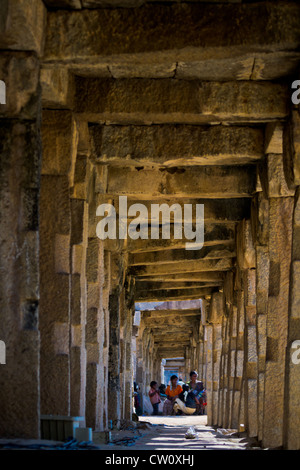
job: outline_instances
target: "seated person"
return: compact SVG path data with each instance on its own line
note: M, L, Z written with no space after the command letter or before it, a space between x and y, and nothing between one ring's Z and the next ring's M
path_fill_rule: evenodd
M182 387L178 384L178 378L176 375L172 375L170 379L171 381L171 385L168 385L165 392L167 397L167 398L164 403L163 411L163 415L170 415L175 414L173 407L174 404L176 399L182 391Z
M181 412L188 415L197 414L197 405L199 404L198 393L198 392L194 390L190 390L188 385L184 385L183 391L177 399L175 400L174 409L177 412Z
M202 396L205 392L204 390L204 386L202 381L197 380L198 376L197 372L193 370L193 371L190 372L190 380L187 384L189 385L190 390L193 390L197 392L196 397L197 395L196 408L196 413L194 414L200 414L202 410L203 406L203 400Z
M166 390L166 386L165 384L161 384L159 387L160 396L164 398L166 398L167 397L165 392Z
M134 382L134 402L135 414L136 412L137 416L141 416L142 414L141 403L141 399L139 389L138 383Z
M187 384L183 384L182 387L183 391L180 393L178 398L182 401L185 402L186 400L187 395L189 391L190 390L188 385Z

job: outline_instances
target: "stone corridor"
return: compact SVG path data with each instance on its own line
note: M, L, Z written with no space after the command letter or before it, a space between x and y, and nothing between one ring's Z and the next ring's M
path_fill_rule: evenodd
M107 444L99 443L103 450L109 450L115 452L126 451L130 454L135 455L136 451L173 451L166 455L169 455L179 451L192 452L200 450L231 450L261 450L255 441L251 441L242 435L233 435L227 430L228 434L222 434L222 428L217 431L213 428L207 425L207 421L206 416L183 416L157 417L152 416L142 418L142 422L150 423L151 427L145 430L141 429L137 432L132 434L127 431L121 432L112 436L112 442ZM191 426L192 426L196 434L195 439L187 439L185 436ZM136 438L134 443L128 446L126 439L130 439L130 434ZM153 462L157 462L157 457L152 457ZM173 463L172 457L169 461L164 461L167 463ZM185 462L181 461L186 464L189 462L187 458ZM118 444L113 444L115 440ZM190 463L193 463L190 457ZM124 440L123 444L120 439Z
M183 358L183 380L188 380L190 370L196 370L207 391L207 422L209 427L244 429L248 438L254 438L265 448L300 449L300 119L297 89L300 85L300 4L295 1L261 1L225 0L219 1L67 0L2 0L0 6L0 82L5 84L5 100L0 101L0 274L0 340L5 346L5 361L0 359L0 438L41 438L41 415L82 416L84 426L99 432L108 430L110 421L118 428L120 420L133 418L133 381L139 384L143 398L147 396L151 379L162 383L162 359ZM113 206L116 224L116 237L99 238L104 204ZM192 231L195 237L198 219L194 210L197 204L204 205L204 246L187 250ZM185 225L185 204L193 208L189 227ZM167 208L167 223L162 223L159 209ZM135 239L126 229L135 231Z

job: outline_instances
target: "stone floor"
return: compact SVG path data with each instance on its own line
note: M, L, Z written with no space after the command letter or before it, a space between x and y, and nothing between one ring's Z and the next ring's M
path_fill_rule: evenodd
M258 449L242 434L234 435L230 436L230 430L226 430L228 434L224 435L221 429L217 430L207 425L207 416L171 416L167 417L159 416L154 417L141 417L140 422L146 422L152 424L145 429L140 428L139 431L124 430L117 432L112 432L111 438L112 442L132 437L135 443L129 441L129 445L119 445L113 444L101 445L102 449L113 450L177 450L201 450L205 449L210 450L242 450L251 448ZM196 439L186 439L185 434L192 425L197 433Z

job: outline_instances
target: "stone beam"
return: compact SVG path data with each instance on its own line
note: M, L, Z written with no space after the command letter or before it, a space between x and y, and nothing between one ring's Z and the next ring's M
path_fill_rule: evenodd
M134 198L155 200L160 199L162 195L177 198L228 198L249 197L255 192L256 180L255 166L211 166L209 167L179 168L155 170L146 170L133 168L123 168L121 172L118 168L109 168L107 174L107 193L115 196L122 195Z
M167 347L165 348L160 347L159 349L158 347L158 355L159 353L161 357L168 358L184 356L185 352L185 347L179 348L181 347L175 348L177 349L172 348L168 349Z
M178 315L183 316L181 317L196 316L194 315L199 316L200 314L200 310L198 309L186 309L178 311L179 310L174 309L174 310L167 309L165 310L159 310L141 311L142 317L143 319L148 318L146 319L162 317L165 318L170 318L174 315L178 317Z
M113 165L125 166L134 165L155 166L198 165L218 165L245 164L261 160L264 154L263 143L264 137L262 128L219 126L160 125L144 126L106 126L94 125L89 127L93 145L93 151L96 161Z
M223 271L230 270L233 266L232 259L223 259L204 260L192 261L180 261L176 263L172 263L160 265L134 266L130 267L128 271L130 275L139 276L156 276L160 274L172 275L178 273L184 273L215 271Z
M214 271L209 271L207 272L176 273L174 274L167 273L159 274L151 274L147 275L139 274L135 274L136 280L143 282L164 282L173 283L174 281L181 282L186 282L190 281L195 282L223 282L225 273L221 271L220 272Z
M183 347L183 348L190 345L190 341L182 341L179 334L178 336L177 336L177 337L172 340L166 341L163 343L163 347L160 343L156 342L155 343L158 347L158 349L159 353L162 349L169 348L171 349L178 348L178 346Z
M227 82L201 82L197 80L135 79L114 80L76 77L75 84L75 110L79 117L91 123L110 124L141 124L145 125L156 124L206 124L210 123L217 124L223 121L235 123L262 122L285 118L288 113L288 89L285 85L267 82L247 82L243 81Z
M198 319L195 320L196 316L192 318L180 321L181 319L177 321L177 328L173 329L174 320L163 319L161 318L149 320L146 321L147 327L151 328L152 332L154 328L159 331L159 335L168 333L170 328L170 334L175 335L182 332L187 333L187 329L189 330L188 333L191 337L192 331L196 326L198 322ZM157 325L160 325L158 330ZM153 334L155 338L155 333L153 333Z
M189 340L193 333L193 330L195 325L194 324L190 325L184 325L184 329L181 325L179 328L175 329L171 329L172 325L166 325L165 324L163 328L160 328L158 333L154 333L151 325L148 327L151 328L151 329L154 341L160 341L161 337L163 342L163 338L165 338L166 333L168 334L168 338L173 337L180 335L184 342L185 341ZM157 327L156 330L158 330Z
M189 288L185 289L163 290L145 291L136 292L135 299L136 302L147 301L174 300L182 299L186 300L193 299L197 299L203 297L207 295L211 295L214 289L215 288Z
M170 339L170 335L174 335L177 333L174 331L170 331L164 332L160 330L156 330L156 332L153 332L153 329L152 332L153 336L155 339L155 341L161 341ZM181 331L181 333L183 340L189 340L190 338L190 331Z
M201 4L146 4L137 8L105 9L84 9L80 11L61 10L48 12L48 23L46 41L45 60L67 63L75 71L87 74L98 73L109 75L115 78L152 76L190 78L199 77L204 80L215 78L222 80L237 79L241 80L274 79L291 73L297 65L297 54L292 52L299 47L299 33L297 20L300 14L299 5L293 3L275 2L266 4L262 2L246 4ZM131 6L137 3L116 1L118 2L102 2L102 6L114 5ZM99 6L100 1L85 1L83 5ZM65 0L64 3L78 5L78 1Z
M185 324L183 328L183 326L181 326L176 329L172 328L172 325L165 325L161 328L153 328L153 327L149 322L149 328L151 328L151 330L154 341L160 341L160 338L162 338L162 342L166 334L168 334L168 338L175 337L179 335L183 340L184 341L190 340L190 338L193 334L193 330L195 326L192 322L192 324ZM155 329L156 333L154 331Z
M128 252L141 255L140 260L142 256L141 252L144 254L153 252L160 253L162 262L175 262L186 259L195 260L203 258L207 259L221 257L227 253L227 257L233 257L228 255L235 236L235 227L233 223L226 224L210 224L204 225L204 249L198 250L186 250L186 243L194 243L195 240L191 240L184 237L184 228L182 228L182 233L183 237L180 239L174 239L173 225L170 230L170 239L163 239L161 228L159 231L159 239L151 239L151 232L148 226L144 231L150 239L140 239L134 240L128 237L126 247ZM218 250L215 251L215 256L209 256L209 252L213 253L212 250L214 245L218 245L224 243L224 249L220 251L220 255L218 256ZM117 243L112 242L111 244L113 248ZM153 264L151 263L137 263L140 264ZM228 250L225 246L228 245Z
M237 222L245 218L250 218L250 212L251 202L249 198L221 199L185 199L184 202L180 199L172 198L172 204L179 204L184 215L184 204L190 204L194 207L198 204L204 204L204 220L205 224L212 223L219 223ZM111 200L106 194L97 193L97 205L105 203L112 203L116 211L116 214L119 214L119 201L118 197L113 197ZM143 200L143 203L147 209L148 213L151 213L151 204L154 203L150 200ZM155 201L156 204L170 204L170 200L163 197L159 200ZM129 198L128 197L127 202L128 207L137 202ZM170 221L174 223L174 213L170 211ZM153 224L159 221L156 218L152 217ZM196 215L194 210L193 213L193 223L196 219ZM148 222L148 219L141 218L141 222ZM132 219L136 216L128 216L128 220Z
M128 264L130 266L161 264L169 263L187 260L213 259L222 258L234 258L236 255L234 245L217 245L216 247L206 246L199 250L192 250L178 249L163 251L153 251L137 253L133 253L129 255Z
M169 290L180 289L195 288L218 287L222 286L223 283L221 281L217 282L199 282L195 281L195 282L190 281L186 282L148 282L141 282L137 281L136 284L137 291L141 291L148 290L152 291L159 290Z
M163 347L174 347L174 348L178 347L178 345L182 347L185 346L190 346L190 342L189 338L183 340L181 336L179 332L179 334L168 340L156 340L155 338L154 342L155 344L159 349Z

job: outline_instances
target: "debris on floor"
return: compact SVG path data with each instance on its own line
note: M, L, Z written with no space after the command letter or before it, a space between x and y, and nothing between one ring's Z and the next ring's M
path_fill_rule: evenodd
M185 438L188 439L196 439L198 436L197 432L196 432L194 427L192 425L185 434Z
M142 434L141 434L137 436L125 437L124 437L120 439L112 440L112 441L107 444L109 445L118 445L127 446L131 446L135 444L136 440L143 436Z
M237 429L231 429L217 428L216 435L216 437L224 438L228 437L239 436L239 433Z
M37 439L0 439L0 449L3 450L17 449L36 450L98 450L101 448L90 441L78 441L75 439L71 439L65 442L63 441L56 441Z

